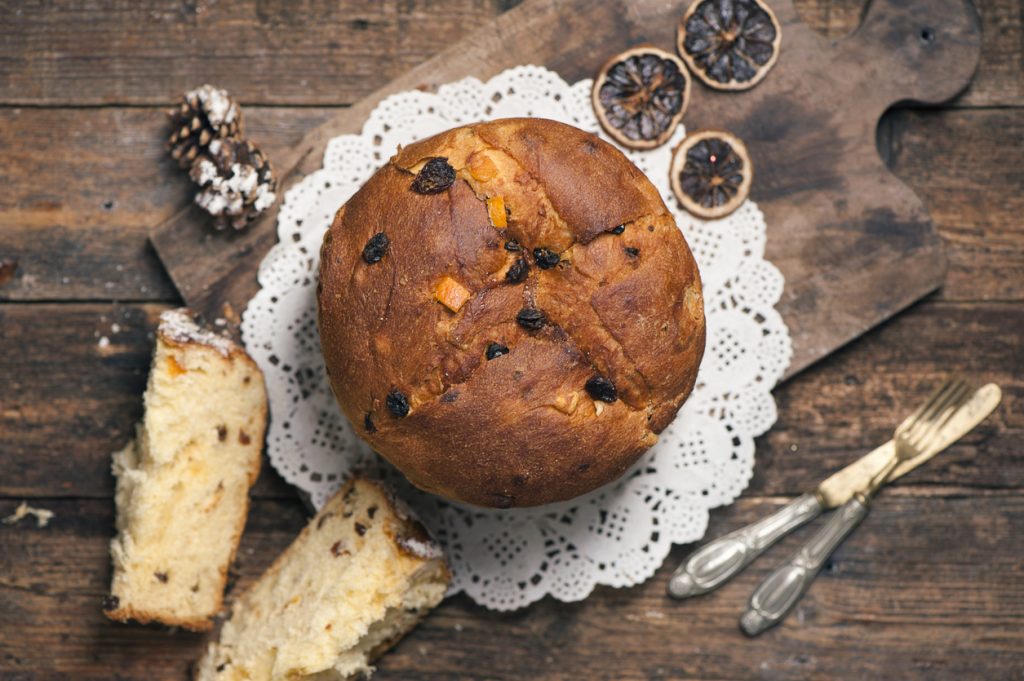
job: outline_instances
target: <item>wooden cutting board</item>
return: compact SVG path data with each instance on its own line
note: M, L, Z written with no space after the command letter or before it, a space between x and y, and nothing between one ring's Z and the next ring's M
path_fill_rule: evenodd
M767 256L786 276L785 292L778 308L793 335L794 356L787 377L815 362L941 285L946 267L942 246L924 205L911 190L886 169L876 150L876 123L887 108L900 100L935 103L951 98L967 86L980 56L980 24L973 8L963 0L877 0L870 5L857 32L845 38L831 41L813 32L799 19L791 0L769 0L782 26L781 56L761 84L744 93L717 93L696 81L684 123L689 131L711 126L731 130L746 142L756 171L752 194L765 214L768 227ZM530 63L548 66L570 82L592 76L611 54L643 42L674 50L676 25L689 3L658 0L529 0L314 130L285 157L274 159L284 190L319 167L327 140L337 135L358 132L370 111L387 95L414 88L430 88L471 75L484 80L511 66ZM211 318L222 316L225 302L240 312L257 289L256 269L276 238L276 207L241 234L212 234L199 210L191 206L151 232L152 242L187 304Z

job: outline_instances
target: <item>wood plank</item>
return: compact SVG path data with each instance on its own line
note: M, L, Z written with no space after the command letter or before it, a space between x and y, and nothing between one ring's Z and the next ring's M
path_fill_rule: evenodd
M948 106L955 107L1003 107L1024 105L1024 81L1021 77L1022 63L1021 53L1024 42L1024 15L1017 0L972 0L981 20L983 40L980 63L975 77L967 89ZM842 38L856 30L867 3L863 0L793 0L801 17L812 27L831 38Z
M892 135L890 167L921 196L946 243L949 266L941 297L948 300L1023 300L1024 295L1024 194L1020 190L1024 185L1024 109L998 109L982 111L895 111L891 117Z
M1021 76L1024 60L1021 53L1024 42L1024 14L1019 3L1014 0L973 0L982 20L982 32L983 36L981 61L975 77L968 89L954 102L953 106L1024 106L1024 80Z
M947 371L957 370L979 382L995 381L1005 389L1004 403L992 417L965 441L906 479L911 484L963 485L980 488L1024 488L1024 457L1018 444L1024 435L1024 378L1019 369L1024 354L1024 306L1000 304L970 305L926 302L778 389L779 421L758 444L753 494L793 495L890 437L893 424L925 397ZM141 398L151 353L151 331L164 305L21 305L0 305L0 450L0 497L111 497L110 454L128 440L141 413ZM290 497L294 492L267 468L255 492L256 496ZM100 348L101 337L109 338L109 345Z
M852 33L860 23L862 14L867 3L862 0L794 0L794 4L802 20L815 30L830 38L842 38Z
M503 11L518 4L518 0L417 0L335 3L240 2L214 3L192 1L178 4L153 0L138 2L107 3L100 9L72 3L21 3L0 25L0 104L62 105L103 104L165 105L179 92L208 80L226 87L247 103L297 105L352 104ZM980 0L978 4L985 36L981 67L975 82L956 106L1007 106L1024 104L1024 83L1020 78L1020 47L1024 34L1024 21L1017 0ZM831 37L842 37L856 28L865 0L798 0L797 6L807 24ZM679 0L679 12L688 3Z
M189 200L188 181L164 153L165 122L162 109L107 108L99 109L0 109L0 145L13 162L0 166L0 226L0 260L17 258L20 267L11 281L0 285L0 300L117 300L121 301L172 300L178 296L147 241L147 229L165 220ZM1024 300L1024 234L1019 217L1022 212L1020 146L1012 141L1024 139L1024 109L949 111L896 111L885 119L892 133L893 155L889 166L921 196L945 241L950 268L941 297L947 300ZM246 108L251 132L273 160L310 130L337 113L337 108ZM75 179L67 191L64 184L69 175Z
M62 105L102 105L111 104L168 105L179 93L205 82L219 84L247 103L340 105L352 103L414 66L513 5L519 0L402 0L337 2L272 0L162 2L155 0L85 4L64 0L60 2L14 3L0 24L0 100L1 104Z
M1014 530L1024 524L1024 500L1017 494L959 498L934 498L883 493L862 528L842 546L792 615L778 629L751 641L738 631L737 618L752 588L806 536L806 531L788 539L719 592L684 604L668 600L664 590L671 569L691 547L678 547L652 581L625 591L601 588L583 603L567 604L546 600L524 611L508 614L488 612L461 597L448 600L381 662L378 679L614 679L624 681L659 678L732 680L837 679L1010 679L1024 667L1020 635L1024 622L1024 535ZM111 503L97 500L49 500L41 504L57 512L49 527L40 530L27 523L0 527L0 676L6 679L124 679L181 679L204 645L200 635L107 622L99 610L110 576L108 542L113 533ZM254 504L241 549L237 590L249 584L301 527L305 516L299 503L264 500ZM710 531L715 534L763 516L783 503L777 499L745 499L730 509L713 514ZM15 502L0 502L0 515L10 512Z
M191 202L192 188L187 176L168 158L164 146L169 129L163 108L61 109L0 109L0 144L8 161L0 166L0 226L0 259L16 259L20 265L12 281L0 287L0 300L176 300L178 295L148 242L147 231ZM337 111L332 109L273 109L246 107L248 130L273 161L305 134Z

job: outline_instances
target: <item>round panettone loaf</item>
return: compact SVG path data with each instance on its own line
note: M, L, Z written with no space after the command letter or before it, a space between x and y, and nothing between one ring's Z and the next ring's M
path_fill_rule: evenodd
M704 349L705 329L700 278L689 248L654 186L622 153L596 136L560 123L539 119L507 119L457 128L400 149L338 212L323 242L318 293L320 334L326 366L337 400L362 437L420 488L456 500L487 507L531 506L572 498L618 478L657 439L692 390Z

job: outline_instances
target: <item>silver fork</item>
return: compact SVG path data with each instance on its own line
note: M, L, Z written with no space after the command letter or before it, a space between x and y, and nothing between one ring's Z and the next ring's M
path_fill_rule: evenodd
M873 477L866 488L840 507L827 523L785 563L770 574L752 594L747 610L740 619L741 629L750 636L755 636L781 622L806 591L829 556L860 523L867 514L872 498L887 481L900 462L916 457L932 447L942 427L969 399L973 392L964 380L956 379L944 383L926 403L903 422L894 433L894 455L882 470Z

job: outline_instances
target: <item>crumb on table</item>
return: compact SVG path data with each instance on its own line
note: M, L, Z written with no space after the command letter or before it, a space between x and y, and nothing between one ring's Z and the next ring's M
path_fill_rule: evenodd
M37 527L41 528L46 527L54 516L54 512L46 509L31 507L24 500L15 510L13 514L3 518L2 522L8 525L12 525L16 524L26 517L32 516L36 517Z

